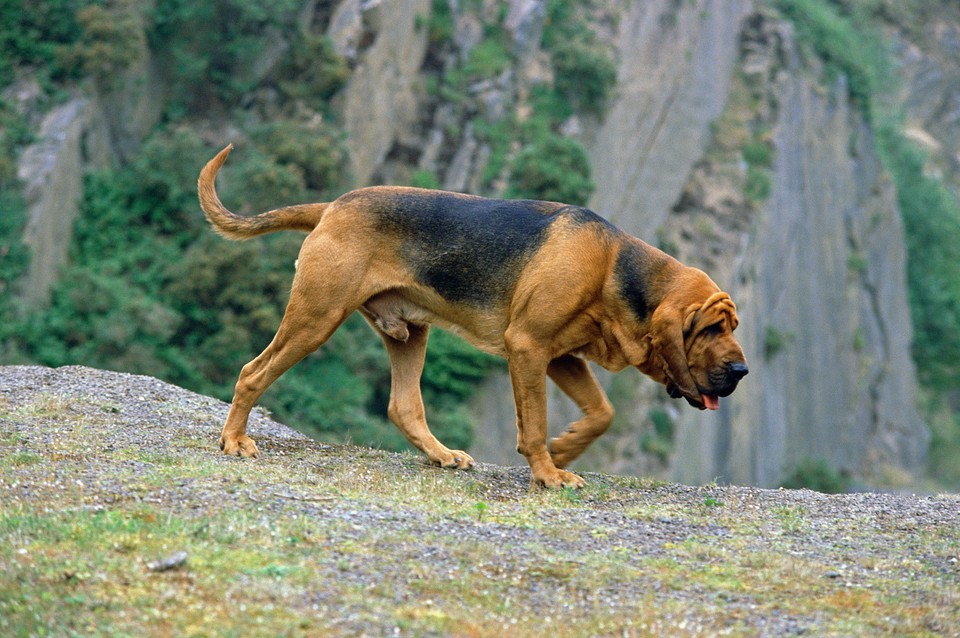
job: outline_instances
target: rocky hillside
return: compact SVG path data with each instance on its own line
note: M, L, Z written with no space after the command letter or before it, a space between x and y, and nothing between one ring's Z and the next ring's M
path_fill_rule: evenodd
M250 428L264 455L257 461L225 457L214 443L228 404L147 377L79 367L0 366L0 611L0 631L5 635L237 635L558 636L734 635L955 636L960 630L960 573L957 553L960 499L951 495L923 497L873 493L826 495L811 491L711 485L691 487L643 478L587 474L588 485L580 491L530 490L528 469L481 463L470 472L438 470L417 456L315 442L255 411Z
M566 178L542 191L556 198L578 198L623 228L708 271L737 301L742 321L739 333L751 365L751 376L717 414L699 414L668 400L661 389L629 372L602 378L619 412L612 431L578 463L581 470L656 474L685 482L728 481L772 487L801 467L820 464L839 476L870 484L907 483L924 471L930 434L920 410L906 278L906 247L896 192L880 158L874 125L845 74L839 74L803 40L775 2L710 0L618 3L595 0L572 12L562 3L534 0L452 2L423 0L304 2L290 3L289 20L259 31L258 56L233 70L238 76L236 94L199 88L172 113L170 96L192 69L178 66L162 30L169 2L118 2L130 30L148 35L128 42L130 58L109 76L73 84L52 106L37 78L21 72L4 92L4 100L28 120L35 139L20 152L17 169L26 202L25 241L33 251L19 288L25 307L44 308L70 250L72 224L80 213L85 172L134 161L143 141L158 127L179 127L208 146L188 163L199 169L207 153L230 141L272 145L254 132L277 122L296 122L301 131L323 131L334 121L342 134L347 178L327 188L382 183L418 184L491 195L528 195L524 160L570 156ZM942 15L937 39L901 21L893 10L887 29L905 66L907 86L899 97L916 122L910 130L948 165L960 138L948 105L954 89L950 61L957 23ZM475 457L507 464L523 460L499 443L513 435L513 403L505 374L494 371L473 398ZM559 429L576 416L572 404L555 395L551 400L552 427ZM338 77L321 108L308 91L327 91L318 78ZM282 79L294 69L308 79L293 87ZM331 62L324 76L302 59ZM933 140L930 129L949 131Z

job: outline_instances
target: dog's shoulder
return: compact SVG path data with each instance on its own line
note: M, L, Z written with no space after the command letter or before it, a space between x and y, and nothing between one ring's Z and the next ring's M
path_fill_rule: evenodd
M624 235L624 239L620 243L613 274L619 295L630 308L638 320L643 320L649 315L662 297L672 275L681 265L677 260L664 252L634 237Z

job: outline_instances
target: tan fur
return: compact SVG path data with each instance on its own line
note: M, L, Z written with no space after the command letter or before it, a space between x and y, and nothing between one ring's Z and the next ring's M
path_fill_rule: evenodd
M230 151L229 145L204 167L198 183L201 206L213 227L227 238L240 239L285 229L306 231L285 315L271 345L242 369L220 442L223 453L255 457L260 453L246 431L248 413L267 387L291 366L321 345L352 312L359 311L382 337L391 361L392 381L388 415L409 440L433 462L444 467L467 469L475 463L465 451L448 449L433 436L427 425L419 386L430 324L448 328L487 352L507 357L517 410L517 448L529 461L534 482L551 487L583 486L582 478L563 469L611 425L613 408L584 360L591 360L614 372L632 365L702 409L702 390L712 388L719 373L731 364L744 362L743 354L732 334L737 322L735 305L702 271L688 267L636 239L618 232L600 233L582 224L559 220L550 227L547 239L521 270L510 299L481 306L452 302L418 280L401 248L401 238L383 230L365 213L391 196L429 196L429 192L390 187L359 189L329 203L286 207L251 217L236 216L221 204L214 188L215 177ZM626 244L655 257L656 268L642 282L656 306L647 317L637 319L616 280L617 256ZM584 416L547 447L546 384L547 375L582 409ZM563 205L543 203L545 213ZM715 324L707 335L699 327Z

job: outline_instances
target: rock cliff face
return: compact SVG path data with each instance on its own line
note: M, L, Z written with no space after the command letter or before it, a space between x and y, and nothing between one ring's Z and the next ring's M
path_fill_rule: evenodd
M677 479L702 482L718 475L732 481L773 485L803 459L826 459L832 467L873 480L891 480L899 468L915 471L922 467L928 442L927 430L916 409L916 385L910 351L911 332L905 281L906 263L903 232L893 189L879 162L869 127L847 101L845 86L824 93L803 70L789 27L754 16L741 31L744 42L765 47L770 67L753 69L766 105L773 152L771 191L740 234L741 250L725 251L723 259L705 259L696 252L705 242L695 241L681 251L689 262L702 262L739 302L743 324L741 339L751 358L751 379L716 417L681 412L676 433L676 453L670 460L670 474ZM705 197L675 208L671 225L690 224L697 212L722 215L723 203L716 209Z
M18 177L24 185L24 193L28 208L25 241L33 254L21 289L24 306L28 308L42 307L48 302L50 290L66 257L83 192L83 176L88 170L107 167L114 160L124 161L131 158L143 139L159 121L164 103L164 87L154 60L147 50L141 58L132 62L110 90L100 91L92 85L84 95L76 91L66 102L44 114L36 124L37 141L22 152L18 162ZM39 91L32 79L15 83L3 96L17 104L20 110L29 112L34 109L30 102ZM141 22L151 2L147 1L136 15Z
M960 69L956 61L960 55L960 7L950 3L940 5L930 4L923 15L915 16L915 26L891 27L890 31L903 82L896 103L901 105L906 116L906 135L923 147L938 170L944 174L956 189L960 184Z
M886 483L923 467L929 433L916 408L916 382L909 348L911 335L906 293L903 233L892 187L881 167L868 125L848 102L843 85L826 91L813 80L817 72L800 61L790 26L755 13L744 18L745 5L710 12L706 3L681 9L669 23L678 31L674 42L662 27L667 3L634 6L623 21L619 41L622 64L620 97L591 142L591 153L598 189L592 205L628 231L665 247L686 262L703 268L738 301L742 321L739 333L753 371L718 414L698 413L664 400L661 389L627 371L615 378L601 376L619 412L613 430L578 462L579 468L626 472L660 472L678 481L701 482L715 479L773 486L802 461L823 459L843 473ZM726 89L732 76L747 78L736 90L750 92L761 104L752 117L772 152L769 196L753 203L744 200L745 161L717 159L709 127L728 103ZM499 462L511 462L509 384L501 377L489 381L485 422L494 436L481 435L478 445ZM551 398L552 427L557 429L578 416L572 403L556 395ZM673 423L667 450L652 455L649 436L656 420ZM652 56L641 45L664 38ZM655 36L645 32L651 22L661 25Z
M342 18L331 24L331 36L350 31L341 26L343 22L352 23L357 32L374 38L373 43L360 54L351 81L345 90L343 110L345 125L349 132L348 143L352 171L359 184L369 183L375 169L382 164L397 137L414 124L418 113L416 98L420 69L426 53L427 35L425 28L417 28L418 15L420 20L430 12L430 0L399 0L392 2L372 2L362 3L358 0L350 0L342 3L335 16L355 16L351 21Z
M710 124L723 110L736 57L738 26L750 3L745 0L702 0L688 4L664 0L631 4L621 21L616 40L619 57L617 96L596 133L588 141L596 190L589 206L630 232L650 238L665 221L693 165L702 155L709 140Z
M22 288L24 304L30 307L39 307L47 301L50 287L56 280L58 269L65 261L75 219L78 213L78 204L83 192L82 172L85 161L83 154L83 138L90 128L91 114L88 100L78 97L47 113L40 127L39 140L24 151L18 163L18 178L24 183L24 193L28 206L27 224L24 233L24 241L34 256L25 275Z
M589 205L628 231L706 270L738 303L742 322L739 332L752 372L717 414L699 413L668 399L662 389L633 372L600 376L619 412L613 427L577 464L580 469L655 474L686 482L723 481L771 486L802 460L827 460L833 467L868 480L887 481L922 469L929 435L916 410L916 383L911 357L902 229L892 187L879 162L869 127L847 100L844 85L823 86L815 60L801 59L790 26L764 13L763 3L746 0L650 0L606 7L594 30L616 54L618 71L616 93L604 115L573 118L561 128L588 147L596 190ZM322 23L337 50L351 62L353 77L336 100L347 132L352 174L358 186L376 181L406 183L417 169L434 173L445 187L497 195L505 180L485 175L494 152L488 139L478 135L471 118L480 114L488 123L529 116L526 98L533 83L550 79L549 56L539 47L547 13L545 0L449 2L454 33L443 50L430 50L430 0L307 2L303 7L304 22ZM37 144L24 152L19 165L31 209L27 235L35 256L25 288L30 305L41 305L65 255L85 169L129 156L161 115L163 86L148 54L132 68L123 87L107 96L77 97L46 115ZM455 108L427 92L425 79L466 60L489 24L505 30L513 63L494 78L472 84ZM514 450L515 420L512 393L505 373L489 378L474 404L482 422L473 450L479 460L521 464ZM912 84L933 83L943 60L904 43ZM573 404L554 393L549 404L552 431L578 417ZM911 102L917 121L936 123L953 116L945 103ZM743 145L754 144L762 157L748 158Z

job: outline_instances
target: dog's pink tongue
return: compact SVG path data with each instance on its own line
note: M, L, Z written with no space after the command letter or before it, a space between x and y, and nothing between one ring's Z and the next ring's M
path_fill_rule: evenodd
M710 410L718 410L720 406L719 400L719 396L713 395L701 394L701 398L703 402L705 407Z

